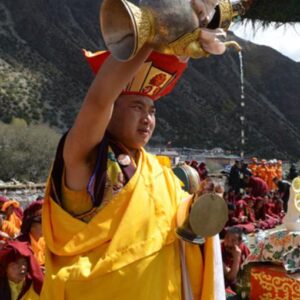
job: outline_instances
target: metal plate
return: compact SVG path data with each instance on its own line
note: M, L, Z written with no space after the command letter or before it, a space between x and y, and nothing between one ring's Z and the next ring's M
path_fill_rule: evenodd
M197 199L193 205L191 209L189 220L190 225L194 233L203 237L210 237L219 233L224 227L228 219L228 209L225 200L221 197L214 193L210 193L202 196Z

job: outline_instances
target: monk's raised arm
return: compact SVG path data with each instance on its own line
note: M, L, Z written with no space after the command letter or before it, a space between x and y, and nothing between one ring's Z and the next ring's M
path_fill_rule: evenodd
M143 47L140 51L133 59L127 62L122 62L116 61L111 55L106 59L90 87L74 124L66 137L63 154L66 170L66 182L68 187L75 190L79 190L85 187L91 174L94 164L96 154L95 151L96 147L102 139L112 114L114 103L120 94L122 90L139 69L142 64L147 58L152 50L147 47Z

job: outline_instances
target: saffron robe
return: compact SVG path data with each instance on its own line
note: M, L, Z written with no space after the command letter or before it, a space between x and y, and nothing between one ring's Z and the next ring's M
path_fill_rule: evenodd
M135 174L121 191L117 194L87 223L75 218L64 210L54 199L55 190L51 176L48 181L43 210L43 231L46 243L46 273L41 298L47 300L54 299L59 300L63 299L108 300L112 299L125 300L129 299L142 300L178 300L183 299L181 271L187 272L192 292L192 299L218 300L225 299L224 282L222 287L222 263L217 260L220 248L217 237L208 238L204 246L204 252L203 259L198 245L183 244L187 259L183 265L180 259L180 243L175 234L177 208L182 199L183 193L179 181L170 168L161 166L155 157L147 153L142 149Z

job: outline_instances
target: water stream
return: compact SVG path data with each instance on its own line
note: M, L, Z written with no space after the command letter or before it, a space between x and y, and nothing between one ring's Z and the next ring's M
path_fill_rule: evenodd
M245 103L244 84L244 75L243 60L242 51L241 51L238 52L240 65L240 86L241 90L240 101L240 111L241 131L241 135L240 140L241 144L240 149L240 156L242 160L244 158L245 146L245 130L244 125L245 127Z

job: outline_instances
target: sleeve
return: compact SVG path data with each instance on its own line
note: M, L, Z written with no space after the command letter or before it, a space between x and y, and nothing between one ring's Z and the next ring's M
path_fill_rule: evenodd
M80 191L74 191L68 188L65 183L65 168L63 154L64 145L67 134L66 132L62 137L58 145L52 170L50 174L50 181L51 185L50 194L51 198L67 212L73 216L80 219L91 212L92 212L94 207L97 207L101 199L101 191L100 188L104 185L98 184L99 175L106 173L107 146L107 140L105 136L99 144L98 149L98 156L95 168L99 168L92 174L94 184L91 190L92 194L89 191L88 186L84 189ZM100 190L92 190L94 186ZM105 164L101 163L105 160Z
M61 204L62 208L72 215L76 217L76 216L80 216L90 211L93 207L92 199L88 192L86 188L83 189L79 191L74 191L68 188L65 183L65 169L64 169L62 178L61 189Z

